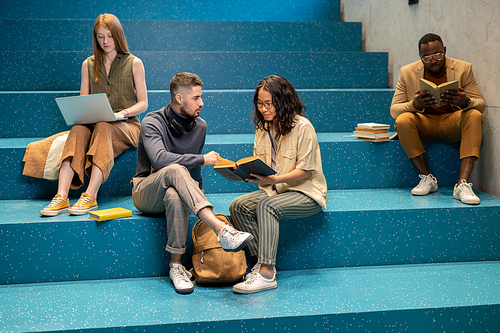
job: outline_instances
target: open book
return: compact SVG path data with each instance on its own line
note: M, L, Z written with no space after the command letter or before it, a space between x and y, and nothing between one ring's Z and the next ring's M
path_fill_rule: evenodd
M232 160L223 159L214 165L214 170L225 178L230 181L247 181L244 179L255 179L255 177L251 176L250 173L266 176L273 175L277 173L275 171L258 157L256 156L252 156L250 157L242 158L236 162L230 161Z
M432 82L422 78L420 80L420 90L421 92L425 91L429 91L430 95L434 96L437 102L436 108L450 103L445 103L441 101L441 94L445 93L447 89L448 90L458 90L459 86L457 80L444 83L438 86Z

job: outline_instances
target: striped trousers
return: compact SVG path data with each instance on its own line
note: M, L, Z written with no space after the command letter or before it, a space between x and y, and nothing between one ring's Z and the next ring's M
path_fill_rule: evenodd
M258 263L275 266L279 236L279 219L284 219L288 220L307 217L323 211L320 205L308 196L300 192L294 192L290 191L271 196L268 196L264 190L259 190L239 197L233 200L229 208L232 221L237 229L243 231L251 233L255 238L247 245L249 255L254 256L258 255Z

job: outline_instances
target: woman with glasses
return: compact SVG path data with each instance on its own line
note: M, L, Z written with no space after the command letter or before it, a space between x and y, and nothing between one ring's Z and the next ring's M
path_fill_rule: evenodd
M254 96L254 113L253 120L256 126L254 145L254 154L274 169L277 173L271 176L253 175L257 179L248 179L248 181L258 184L260 189L235 199L230 206L231 218L238 229L252 234L254 238L248 245L248 255L258 257L257 263L246 277L245 281L235 285L232 290L237 293L248 294L277 288L275 267L279 232L279 219L289 220L307 217L321 212L326 207L327 197L327 185L322 169L320 151L315 130L311 124L304 116L305 108L293 86L284 78L278 75L271 75L262 80L256 88Z
M102 122L96 124L80 125L73 126L65 143L62 153L57 193L49 205L40 211L41 216L54 216L68 211L71 215L82 215L97 208L97 195L101 184L107 180L114 163L114 159L126 149L132 146L137 147L140 125L139 114L146 111L148 105L144 66L140 59L130 54L121 24L116 16L109 14L101 14L94 23L93 41L94 55L86 59L83 63L81 71L81 82L80 95L106 93L118 121L108 123ZM68 193L70 188L76 189L82 186L85 173L90 177L89 185L78 201L71 208L68 199Z

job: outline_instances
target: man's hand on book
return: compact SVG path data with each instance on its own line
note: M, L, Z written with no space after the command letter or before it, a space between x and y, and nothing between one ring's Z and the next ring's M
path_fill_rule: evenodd
M418 110L422 110L427 107L433 107L437 105L437 102L434 96L430 95L431 94L427 91L422 91L422 93L419 89L415 94L413 101L413 106Z
M217 161L221 161L220 155L216 152L212 151L208 153L204 155L203 154L204 160L204 165L214 165Z
M458 106L463 109L464 108L468 105L470 99L469 98L465 93L463 88L459 88L457 92L457 90L448 90L443 94L441 96L441 100L446 103L452 104Z

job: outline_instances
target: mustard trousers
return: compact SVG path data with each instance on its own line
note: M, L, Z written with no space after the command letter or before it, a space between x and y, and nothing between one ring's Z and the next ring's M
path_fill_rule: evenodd
M482 131L483 117L480 111L473 109L452 112L439 115L407 112L403 113L397 117L395 125L399 140L408 158L413 158L422 155L425 151L422 142L425 141L436 140L448 142L454 142L461 141L460 148L460 158L473 157L479 158L479 154L482 138Z
M96 164L103 173L103 183L107 180L114 164L114 159L125 150L133 146L137 147L141 124L123 121L117 121L115 122L101 122L96 124L80 125L74 125L69 134L62 152L61 162L67 158L72 157L71 167L75 171L75 175L72 181L71 188L76 189L83 185L85 173L89 178L92 164Z

